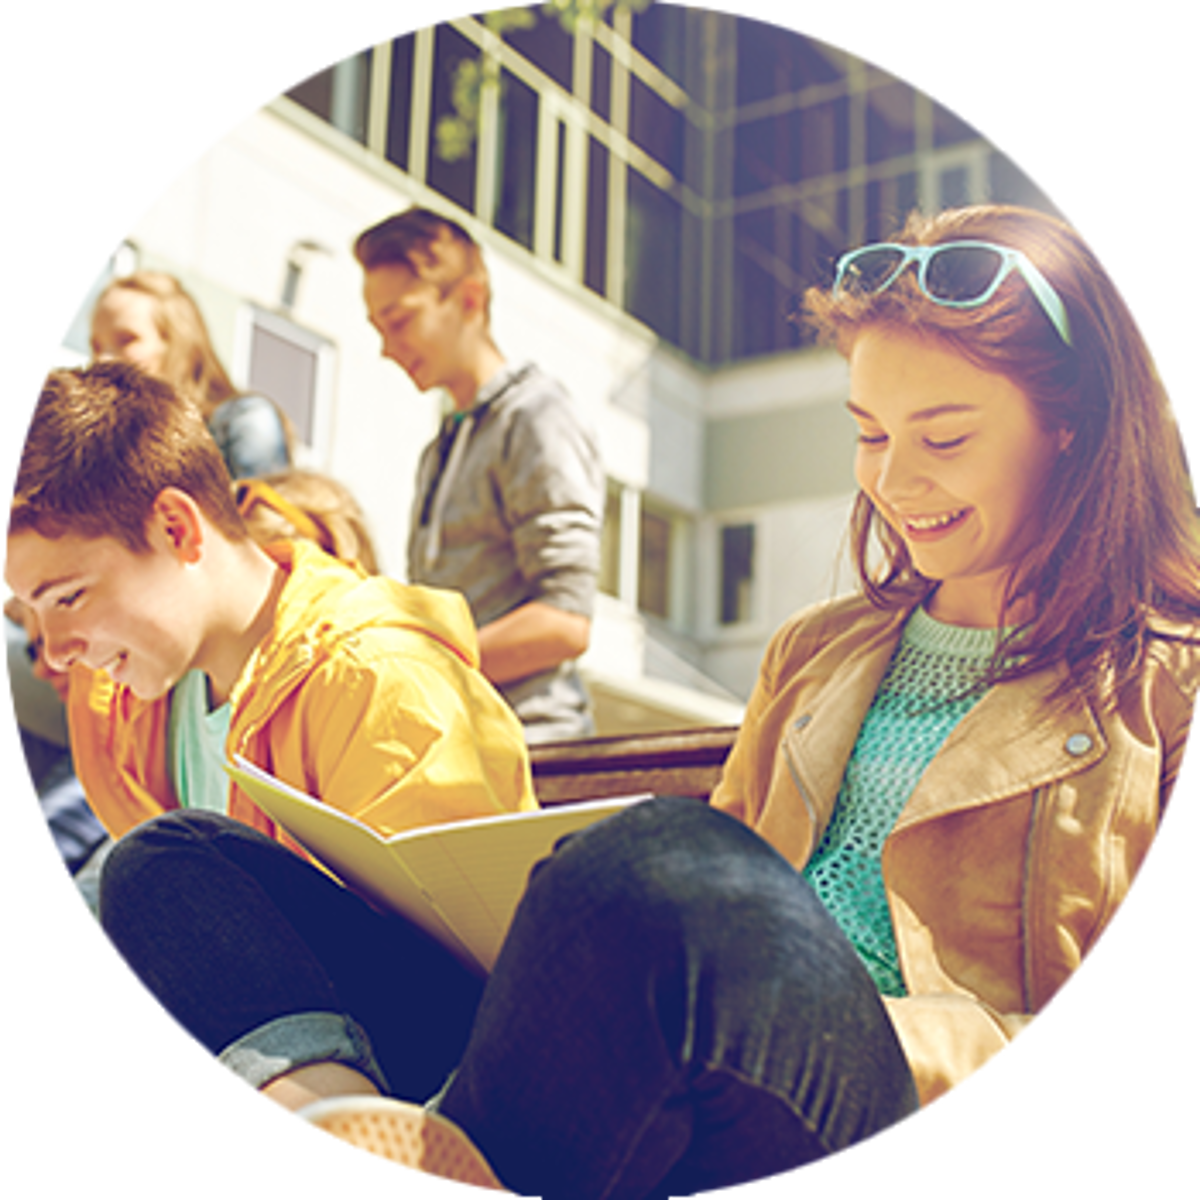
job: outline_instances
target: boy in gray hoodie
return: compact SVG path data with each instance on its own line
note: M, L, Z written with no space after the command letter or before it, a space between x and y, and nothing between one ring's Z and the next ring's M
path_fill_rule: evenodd
M531 363L507 363L491 336L489 315L490 283L479 247L458 224L428 210L412 207L362 232L355 242L354 252L364 272L364 297L370 321L381 335L383 354L397 363L421 391L442 387L455 406L421 457L408 546L408 581L458 590L466 596L478 627L482 669L514 708L531 743L586 735L593 732L589 701L575 662L588 645L598 571L605 482L595 436L566 390Z

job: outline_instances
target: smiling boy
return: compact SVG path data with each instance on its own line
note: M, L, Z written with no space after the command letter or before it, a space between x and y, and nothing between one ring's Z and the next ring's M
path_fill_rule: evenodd
M262 549L250 538L234 504L225 464L195 408L129 365L101 364L49 375L23 451L9 525L6 578L13 592L35 614L48 664L71 673L69 720L77 770L97 816L117 837L148 818L178 808L215 808L274 837L276 828L224 775L222 762L235 752L384 832L534 806L520 724L481 673L470 614L460 597L368 576L299 541Z

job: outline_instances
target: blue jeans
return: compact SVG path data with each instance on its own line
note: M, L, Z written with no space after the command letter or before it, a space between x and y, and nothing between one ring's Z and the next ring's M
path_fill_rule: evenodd
M452 1013L441 995L455 973L429 970L438 953L406 961L405 936L369 953L406 978L412 1006L427 1011L450 1080L433 1104L467 1131L511 1190L558 1200L668 1196L731 1185L801 1165L870 1135L916 1109L913 1081L878 994L848 943L797 872L752 831L698 801L660 798L567 839L535 872L487 987ZM186 869L187 854L166 871L147 868L146 843L180 824L224 825L219 837L250 843L257 835L206 813L151 821L119 844L106 870L100 915L121 950L174 1014L216 1051L249 1043L265 1028L283 1062L295 1062L287 1043L314 1037L317 1014L342 1014L347 1028L366 1032L394 1094L414 1096L405 1059L431 1032L402 1013L329 990L331 939L346 957L345 910L362 903L345 891L315 923L327 934L314 946L311 917L269 911L310 897L307 883L280 889L277 877L298 874L276 863L260 900L215 885L211 865ZM174 880L174 897L160 906L141 891L155 875ZM272 847L317 879L326 880L288 852ZM271 929L272 946L257 945L258 930ZM367 971L367 992L388 986ZM224 925L220 910L226 899L237 904ZM446 1054L453 1039L451 1025L466 1046Z

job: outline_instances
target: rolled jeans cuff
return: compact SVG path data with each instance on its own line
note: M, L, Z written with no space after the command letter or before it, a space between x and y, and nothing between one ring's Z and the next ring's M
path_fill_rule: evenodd
M375 1057L365 1031L350 1017L332 1012L310 1012L286 1015L255 1028L225 1047L218 1055L219 1060L258 1090L272 1081L301 1067L321 1062L343 1063L367 1076L384 1095L390 1091L386 1078Z

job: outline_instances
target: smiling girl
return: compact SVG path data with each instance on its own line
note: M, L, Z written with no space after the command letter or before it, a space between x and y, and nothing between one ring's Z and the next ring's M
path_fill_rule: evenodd
M878 607L906 607L919 599L929 613L956 624L1005 630L1005 678L1015 678L1060 664L1103 708L1152 647L1155 616L1192 621L1200 607L1200 574L1196 511L1178 430L1152 360L1124 303L1090 251L1069 227L1040 213L1004 206L982 206L912 219L897 242L859 248L843 257L834 288L807 296L812 323L850 360L850 412L860 426L856 473L860 488L851 527L862 590ZM1105 668L1117 671L1100 691Z
M1124 898L1156 832L1178 771L1200 677L1200 537L1177 430L1145 346L1111 281L1073 230L1038 212L989 205L911 219L895 242L862 247L841 258L833 287L806 297L812 322L849 360L849 410L859 429L852 536L860 588L796 615L771 640L736 743L708 808L674 810L662 800L573 838L535 877L488 990L463 1062L437 1107L469 1133L507 1184L545 1196L677 1195L769 1174L840 1148L908 1112L907 1085L924 1105L972 1073L1025 1027L1078 967ZM597 912L570 929L577 971L553 990L528 984L553 972L552 947L571 915ZM540 1102L528 1100L532 1044L545 1044L573 1072L537 1076ZM653 994L662 1006L651 1018L621 997Z

